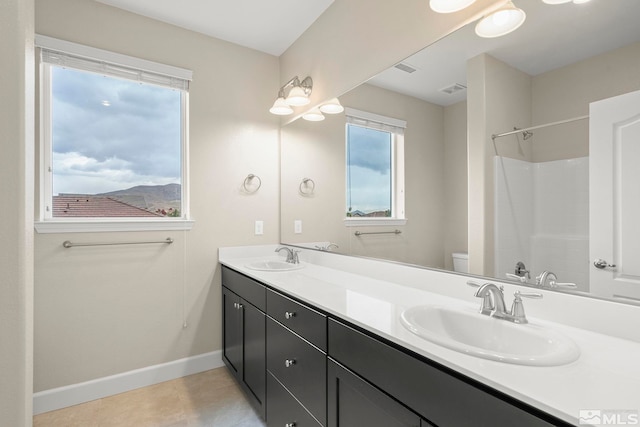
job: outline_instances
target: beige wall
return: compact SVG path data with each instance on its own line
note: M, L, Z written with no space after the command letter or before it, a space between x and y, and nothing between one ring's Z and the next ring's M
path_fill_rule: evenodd
M282 74L277 58L173 27L94 2L78 0L38 0L35 12L36 32L46 35L194 70L194 80L191 91L191 208L197 225L188 233L53 234L36 236L36 310L35 391L39 391L209 351L220 349L219 289L220 281L216 261L218 246L271 243L279 240L277 119L266 112L280 83L295 74L312 74L315 80L314 103L345 91L467 22L488 6L502 1L482 0L467 11L448 16L431 14L422 1L414 0L403 9L379 0L375 5L361 0L336 1L335 8L322 18L280 59ZM162 238L169 234L177 241L174 245L135 252L106 250L66 251L59 246L63 240ZM250 172L259 175L263 182L260 192L250 197L240 191L241 182ZM259 219L265 221L265 236L253 237L253 221ZM22 277L29 274L27 265L19 270ZM33 253L26 247L23 261ZM185 314L189 327L181 329ZM19 307L29 312L29 301ZM21 2L20 13L29 8ZM25 26L33 23L26 17Z
M530 143L514 136L497 139L494 145L490 135L511 129L515 126L522 128L530 126L531 114L531 77L524 73L486 54L482 54L468 61L467 73L468 77L468 159L469 169L468 174L469 196L468 200L469 224L469 269L472 274L492 276L494 268L494 235L493 158L497 155L523 159L531 159Z
M406 226L387 227L383 230L401 229L403 234L360 237L353 236L354 227L347 228L343 223L345 207L345 115L329 116L321 123L311 123L300 120L282 128L282 233L284 242L332 241L340 246L339 251L358 255L395 260L440 268L444 267L443 243L444 235L444 183L444 113L442 107L367 84L363 84L340 98L345 106L407 121L405 136L405 152ZM311 177L316 183L315 197L305 197L298 194L298 185L303 177ZM293 219L303 219L303 234L293 234ZM361 231L381 231L379 227L357 227Z
M439 14L432 11L425 0L403 0L399 8L397 2L385 0L337 0L316 21L280 58L281 71L280 80L282 84L295 75L302 77L309 75L314 79L314 88L311 98L310 108L328 99L345 93L386 69L479 17L487 10L504 4L506 0L479 0L464 10L450 14Z
M193 70L193 81L190 92L190 157L191 211L196 225L188 232L100 233L92 234L36 234L35 345L35 390L40 391L221 349L220 279L216 250L222 246L279 242L279 203L278 119L267 112L278 87L278 58L174 27L92 1L80 0L38 0L36 4L36 33ZM168 236L175 238L175 244L165 246L62 249L63 240L100 241L163 239ZM240 190L244 178L251 173L259 175L263 185L255 195L246 195ZM253 236L254 220L263 220L265 235ZM183 330L183 318L189 326Z
M640 89L640 43L635 43L556 70L535 76L532 80L532 125L544 124L589 114L589 103ZM532 140L533 161L539 162L588 156L588 119L579 122L535 130Z
M485 54L472 59L468 63L469 161L469 229L470 271L476 274L492 275L493 269L493 187L493 157L497 155L523 160L538 162L588 156L588 120L534 130L534 136L526 141L518 134L497 139L493 145L490 135L510 131L515 126L520 128L588 115L590 102L629 92L640 87L640 42L532 77Z
M463 101L444 108L444 180L444 228L445 233L444 242L444 254L445 268L453 271L452 252L466 252L468 248L468 213L467 130L467 101Z
M31 425L33 374L32 364L33 356L33 167L33 107L33 20L34 6L31 0L7 0L0 2L0 97L0 178L1 186L0 195L3 205L0 224L0 241L3 247L0 251L0 424L19 427Z

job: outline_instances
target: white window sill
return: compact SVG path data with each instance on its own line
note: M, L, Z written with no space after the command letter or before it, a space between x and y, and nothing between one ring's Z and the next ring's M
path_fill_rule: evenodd
M132 220L128 219L118 220L109 219L105 220L87 219L89 220L76 220L72 221L58 220L45 220L35 222L35 229L37 233L45 234L50 233L70 233L111 232L146 231L175 231L190 230L196 221L183 219L169 220L165 219L152 221L148 220Z
M370 226L401 226L406 225L408 219L390 218L344 218L344 225L347 227Z

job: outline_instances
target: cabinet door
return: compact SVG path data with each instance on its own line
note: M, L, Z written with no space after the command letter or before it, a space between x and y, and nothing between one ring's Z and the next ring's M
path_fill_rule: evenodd
M254 404L259 410L264 418L264 406L266 390L266 344L265 340L266 332L266 315L255 307L242 299L240 301L240 310L242 318L243 344L243 380L256 400Z
M268 427L323 427L298 401L297 401L271 373L267 373L267 423ZM360 426L357 424L351 427Z
M356 426L379 427L421 427L421 418L403 406L362 379L338 364L329 357L328 366L328 427L349 427ZM429 426L426 422L422 426Z
M238 380L241 380L243 375L242 368L242 329L239 305L241 299L235 294L222 286L223 331L223 359L225 363L234 374Z

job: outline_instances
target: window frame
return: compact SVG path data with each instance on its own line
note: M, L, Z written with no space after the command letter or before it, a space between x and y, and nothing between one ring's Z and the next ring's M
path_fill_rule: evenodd
M345 115L347 119L345 126L345 168L348 168L347 155L349 140L348 126L352 125L375 130L389 132L391 136L391 205L392 217L345 217L343 221L345 226L349 227L368 226L399 226L407 224L405 213L405 170L404 147L404 130L406 126L406 121L350 108L345 108ZM348 208L347 199L348 183L345 178L345 216ZM348 176L347 170L344 177Z
M39 143L39 215L34 227L37 233L97 232L114 231L190 230L193 226L194 222L190 215L189 190L189 89L177 88L180 92L181 128L181 217L177 218L166 217L150 218L116 217L83 217L65 218L53 217L53 182L52 157L53 153L52 134L52 101L51 72L53 67L58 65L40 60L39 69L40 138ZM44 36L36 35L36 46L42 50L56 51L77 57L138 71L142 73L149 73L186 81L187 87L192 75L191 71L77 44ZM68 68L83 71L94 72L78 66L69 65ZM118 74L104 73L106 77L118 78ZM160 85L168 88L168 85Z

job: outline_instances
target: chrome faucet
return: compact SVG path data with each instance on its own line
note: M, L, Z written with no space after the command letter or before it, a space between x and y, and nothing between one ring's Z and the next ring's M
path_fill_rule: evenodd
M557 282L558 278L553 272L545 270L540 275L536 276L536 285L541 287L562 288L575 288L578 286L574 283L568 283Z
M524 278L525 276L528 280L529 279L531 278L529 269L527 270L525 265L522 261L518 261L515 268L514 273L515 275Z
M518 324L524 324L528 323L525 313L522 301L522 297L531 298L542 298L542 294L536 293L523 293L519 291L514 291L514 300L512 304L511 309L507 311L504 300L503 286L499 287L492 283L487 283L480 285L472 281L468 281L467 284L475 287L479 287L475 294L476 297L483 299L480 308L480 313L492 317L499 319L503 319Z
M332 248L338 249L339 247L338 245L333 243L329 243L328 245L324 246L320 246L316 245L315 248L320 250L321 251L331 251Z
M504 300L503 287L499 287L492 283L485 283L476 291L475 296L483 299L480 308L480 313L494 317L502 318L506 313L506 309Z
M287 255L286 262L289 263L295 264L299 264L299 262L298 253L301 251L291 249L291 248L284 246L280 246L275 249L275 252L282 252L280 251L285 250L287 251Z

